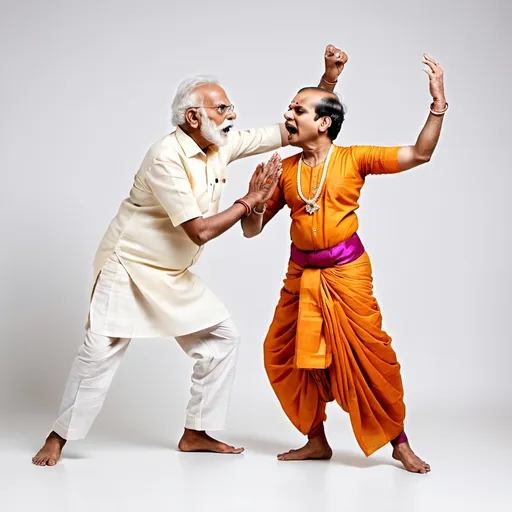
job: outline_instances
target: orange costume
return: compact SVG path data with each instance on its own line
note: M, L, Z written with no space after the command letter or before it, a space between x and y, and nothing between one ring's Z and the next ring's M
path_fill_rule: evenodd
M405 412L400 367L391 344L391 339L382 329L382 318L378 304L372 293L371 263L365 251L360 257L347 264L325 268L303 268L291 260L272 323L264 343L265 367L272 386L286 414L299 431L311 437L324 427L326 402L335 400L349 415L356 439L365 454L369 455L397 437L403 431ZM297 249L308 252L332 248L352 237L358 229L357 209L361 189L368 174L399 173L398 147L334 147L321 194L317 202L321 209L312 214L306 212L306 204L297 193L297 170L301 153L285 159L279 184L267 207L264 220L269 221L286 203L291 211L291 239ZM324 164L311 168L302 161L301 188L306 199L314 196L320 184Z

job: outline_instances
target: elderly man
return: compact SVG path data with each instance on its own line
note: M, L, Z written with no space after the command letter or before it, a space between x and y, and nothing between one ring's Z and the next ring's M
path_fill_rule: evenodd
M310 438L303 448L278 455L279 460L327 459L333 454L324 432L326 402L335 400L349 415L356 439L367 456L391 441L394 456L408 471L423 473L430 472L430 466L413 453L404 431L405 410L400 369L390 338L382 329L382 318L378 304L373 296L370 260L357 234L358 224L356 213L360 192L366 178L373 174L389 174L407 170L429 161L439 138L444 114L449 109L444 96L443 71L437 63L425 55L423 61L427 66L433 100L427 121L414 146L401 147L341 147L333 145L344 119L343 107L336 95L317 88L304 88L293 99L285 116L289 144L301 148L302 152L283 161L282 175L271 200L255 209L259 214L241 220L246 237L256 236L279 210L287 204L291 211L291 254L288 271L274 317L264 344L265 367L272 386L286 414L298 430Z
M213 439L205 431L223 429L234 374L239 335L230 314L221 302L189 268L197 261L205 244L236 224L243 216L250 215L254 206L269 199L280 175L280 159L276 156L265 166L259 166L251 181L248 193L227 210L218 213L220 198L226 182L226 166L234 160L274 150L287 143L288 133L283 124L256 130L233 131L236 113L223 88L213 79L198 77L183 81L177 91L172 107L172 119L177 129L151 147L135 177L129 198L122 202L99 247L94 264L94 283L85 338L72 367L65 390L60 413L43 447L32 460L35 465L56 465L66 440L84 439L100 410L116 370L132 338L173 336L187 354L195 360L192 378L191 398L187 407L184 433L178 446L181 451L207 451L237 454L243 451ZM333 46L327 46L325 54L325 72L319 85L331 91L347 59L345 54Z

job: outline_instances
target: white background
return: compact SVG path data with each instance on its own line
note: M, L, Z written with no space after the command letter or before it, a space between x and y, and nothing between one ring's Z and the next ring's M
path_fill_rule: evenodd
M331 3L261 0L253 3L221 1L174 2L153 0L35 1L0 1L0 113L1 223L0 414L2 442L23 469L51 426L74 354L83 337L92 277L92 260L99 240L129 190L138 165L151 144L172 130L169 109L176 86L186 76L202 73L217 75L236 107L239 128L257 127L282 120L282 115L298 87L316 84L321 76L325 44L333 43L346 51L350 58L338 87L349 112L337 144L401 145L414 143L429 111L428 77L422 72L421 55L426 51L443 65L449 109L437 151L429 165L399 176L369 178L362 194L359 232L373 262L376 295L403 368L410 437L418 446L436 450L448 478L476 463L464 449L454 457L448 455L463 435L468 444L494 442L498 461L510 447L497 439L510 428L512 387L509 370L512 353L509 325L511 176L509 151L511 107L511 7L509 1L350 1ZM274 465L273 453L302 442L281 411L263 371L262 343L275 306L287 262L289 242L287 213L282 212L258 239L245 241L238 226L208 245L196 270L230 308L243 337L227 436L251 446ZM129 349L91 436L100 443L126 440L125 450L155 441L161 451L174 446L182 427L192 364L172 339L136 340ZM223 208L245 193L250 175L261 157L231 164ZM332 405L327 429L334 447L350 448L353 461L362 457L351 436L348 419ZM477 502L454 493L429 506L414 494L403 510L460 510ZM366 479L370 470L364 460L353 478ZM30 468L31 478L59 469ZM222 461L215 474L235 468ZM81 464L70 456L60 467ZM90 457L90 473L102 458ZM491 460L484 458L476 464L487 470ZM348 459L338 460L342 478ZM460 489L473 487L467 474ZM251 465L250 457L232 464ZM288 147L280 153L286 156L296 151ZM293 489L285 497L294 500Z

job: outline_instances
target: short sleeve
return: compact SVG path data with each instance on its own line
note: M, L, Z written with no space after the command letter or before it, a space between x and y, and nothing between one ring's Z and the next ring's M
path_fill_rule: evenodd
M190 182L185 169L178 164L173 162L165 162L152 158L150 167L147 172L147 183L154 195L166 211L170 218L173 225L176 227L189 220L203 216L192 190Z
M228 147L229 153L228 162L247 157L275 150L282 147L281 135L279 123L264 128L239 131L231 133L228 140Z
M360 174L364 177L370 174L391 174L400 172L400 167L398 161L398 156L399 146L393 147L365 146L353 146L351 149Z

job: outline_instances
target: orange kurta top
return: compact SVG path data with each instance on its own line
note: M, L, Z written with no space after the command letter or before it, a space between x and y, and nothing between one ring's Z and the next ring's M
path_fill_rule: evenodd
M284 160L282 176L272 199L268 202L265 220L269 220L286 204L290 207L292 220L291 231L291 239L296 247L304 251L314 251L331 248L351 237L358 230L358 219L356 213L361 190L367 175L399 172L398 155L399 147L354 146L350 147L334 146L322 191L317 202L321 209L313 214L306 213L306 203L298 196L297 185L297 172L300 153ZM320 273L310 270L303 273L301 280L300 300L295 358L295 365L299 368L326 368L331 364L332 356L331 349L325 338L323 330L323 314L320 293ZM304 197L312 198L320 185L324 163L311 168L302 161L301 186Z
M352 236L358 230L358 220L355 212L359 206L360 191L368 174L389 174L399 172L398 157L399 147L358 146L346 147L334 146L324 186L318 201L321 209L310 216L305 209L306 204L300 198L297 191L297 168L301 153L283 160L283 170L279 184L272 198L267 205L266 220L270 220L286 203L291 210L291 238L296 247L305 251L314 251L333 247ZM323 162L312 169L302 161L301 184L303 195L308 199L314 196L322 178Z

